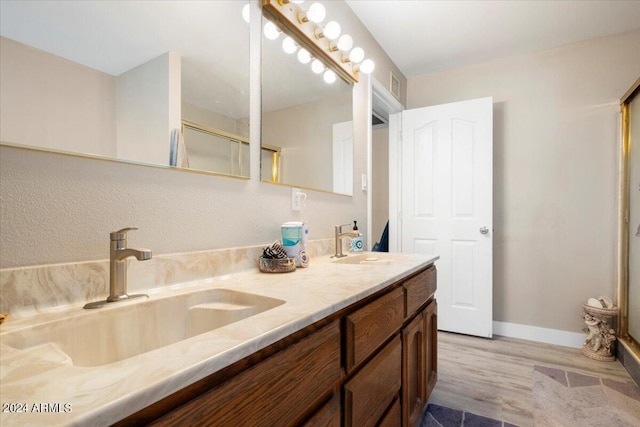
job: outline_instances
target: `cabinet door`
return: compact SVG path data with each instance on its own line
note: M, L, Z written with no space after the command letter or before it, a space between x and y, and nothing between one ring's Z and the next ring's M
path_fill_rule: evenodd
M423 312L425 336L426 348L426 389L425 402L427 401L437 381L437 305L436 301L434 301L428 305Z
M397 398L382 419L377 427L399 427L402 425L401 422L402 417L401 408L401 403L400 398Z
M426 399L426 386L427 348L424 330L425 324L423 312L417 316L402 331L403 341L402 391L403 401L403 426L415 426L420 418Z
M346 427L357 426L374 426L378 424L384 413L397 395L401 387L401 354L402 348L399 335L398 335L375 356L351 379L344 386L345 399L344 418Z
M325 404L310 418L303 424L303 427L341 427L341 417L340 394L336 394Z

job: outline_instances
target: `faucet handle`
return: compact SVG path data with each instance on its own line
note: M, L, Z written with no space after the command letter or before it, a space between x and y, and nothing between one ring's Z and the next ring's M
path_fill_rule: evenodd
M115 241L126 240L127 238L127 232L129 231L138 230L138 227L127 227L110 233L110 239L111 241Z

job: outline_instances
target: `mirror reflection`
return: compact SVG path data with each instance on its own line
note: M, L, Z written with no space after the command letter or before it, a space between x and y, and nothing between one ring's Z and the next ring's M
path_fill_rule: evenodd
M159 1L155 2L67 1L32 1L0 2L1 123L0 140L4 142L160 165L175 165L248 177L249 97L249 26L242 16L243 2L231 0L211 2ZM187 134L181 134L183 120L191 124ZM217 140L203 138L214 133Z
M262 148L269 147L279 150L279 161L274 162L273 156L262 157L261 177L263 181L279 183L346 194L353 194L353 127L352 86L339 79L331 83L326 83L323 78L324 65L316 74L311 67L312 60L302 64L298 58L301 54L299 46L291 47L292 41L270 29L263 34L262 87ZM267 25L267 20L263 18L263 25ZM273 173L274 167L279 173Z

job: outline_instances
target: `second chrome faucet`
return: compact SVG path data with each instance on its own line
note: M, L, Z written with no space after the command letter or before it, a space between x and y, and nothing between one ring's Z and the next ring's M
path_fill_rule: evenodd
M347 237L355 237L359 236L359 232L355 231L342 232L342 227L351 225L351 223L346 223L348 224L336 225L334 231L335 237L335 252L332 258L341 258L347 256L343 252L342 238Z
M86 304L84 308L89 309L102 307L106 304L141 297L148 297L144 294L139 294L129 295L127 292L127 258L134 257L140 261L148 260L152 258L152 252L148 249L136 249L127 247L127 231L137 230L137 227L129 227L110 233L110 275L109 280L110 286L109 291L109 295L106 300Z

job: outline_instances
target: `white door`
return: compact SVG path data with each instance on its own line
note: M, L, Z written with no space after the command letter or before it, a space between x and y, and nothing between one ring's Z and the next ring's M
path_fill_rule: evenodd
M492 337L492 98L480 99L403 111L401 119L402 126L399 162L400 220L397 228L400 251L439 255L440 259L435 263L438 269L438 329L485 337Z
M339 193L353 195L353 121L338 123L333 125L333 191Z

